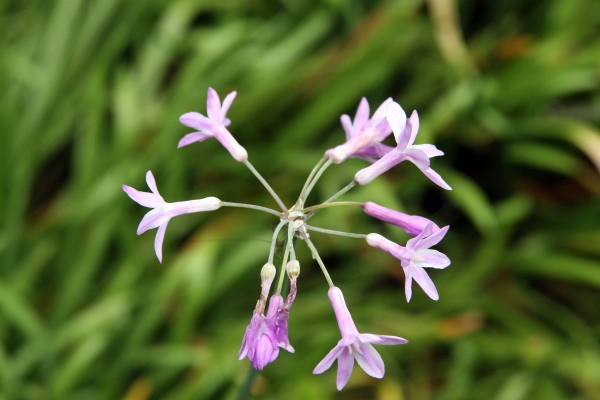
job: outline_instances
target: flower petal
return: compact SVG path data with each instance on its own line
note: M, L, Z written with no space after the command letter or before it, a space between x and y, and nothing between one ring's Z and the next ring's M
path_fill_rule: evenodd
M237 93L238 92L234 91L227 95L223 101L222 107L221 108L222 118L223 122L225 122L226 116L229 109L231 105L237 94Z
M371 125L377 125L381 123L382 121L386 119L387 106L394 100L390 97L385 100L376 110L371 118ZM387 120L386 123L387 125Z
M425 292L431 299L435 300L439 300L439 296L436 288L434 284L424 269L413 265L409 267L411 270L412 275L416 282L422 287Z
M380 345L396 345L408 343L408 340L400 337L383 335L365 334L360 334L358 337L360 341L366 343L370 343Z
M329 352L321 362L317 365L313 371L313 374L320 374L329 369L333 363L340 355L344 349L344 348L336 346Z
M195 132L185 135L178 143L177 149L188 145L195 142L201 142L209 138L214 137L214 134L211 132L206 131L202 132Z
M213 123L218 124L222 124L223 120L221 112L221 106L220 99L217 93L213 88L209 88L207 95L207 114L209 118Z
M421 232L415 237L409 240L408 239L407 246L405 247L412 249L416 249L425 248L418 245L423 239L423 238L428 236L432 234L431 233L433 229L433 223L429 222Z
M450 259L444 254L436 250L426 249L418 250L418 254L424 259L421 261L414 261L415 265L422 268L428 268L443 269L450 265L451 263Z
M162 263L162 243L163 245L164 238L169 221L167 220L166 222L159 227L155 238L155 245L154 243L155 251L159 261Z
M370 108L367 100L364 96L360 102L355 116L353 124L356 129L361 129L366 123L369 119Z
M344 348L338 359L338 367L337 380L336 382L338 390L342 390L347 383L351 376L354 364L354 358L349 352L348 348Z
M179 117L179 122L186 126L196 129L200 131L208 131L212 129L214 125L212 121L203 115L196 112L189 112Z
M401 141L400 136L404 134L405 130L406 122L406 115L404 111L400 105L396 102L392 102L387 105L386 114L386 118L393 131L395 137L398 144ZM406 139L406 143L409 141ZM404 147L400 149L401 151Z
M360 343L361 353L357 352L353 353L354 357L359 365L367 374L371 376L379 379L383 377L385 373L385 367L382 359L380 355L370 343Z
M418 114L416 110L414 110L409 119L411 126L410 138L408 144L408 146L412 146L415 140L420 126Z
M416 149L422 151L426 154L428 158L436 157L437 156L443 156L444 154L445 153L436 148L436 146L431 144L422 144L418 145L411 146L413 147L411 148Z
M350 117L345 114L340 117L340 121L346 135L346 141L350 140L355 136L353 126Z
M416 250L427 249L439 243L443 238L447 232L450 226L445 226L437 232L426 237L419 242L414 248Z
M443 179L439 174L430 168L427 169L422 171L430 180L436 184L444 189L448 190L452 190L452 189Z
M164 223L164 222L169 220L170 218L164 210L157 208L152 210L145 214L145 215L138 226L137 233L139 235L150 229L156 228Z
M430 167L430 161L426 154L423 151L415 149L407 148L403 152L407 160L413 162L422 172Z
M405 275L405 293L407 301L409 303L412 296L412 275L411 268L409 267L403 267L403 268Z
M137 190L131 187L126 185L122 185L123 189L130 198L139 204L145 207L153 208L162 207L165 203L161 196L153 193L143 192Z

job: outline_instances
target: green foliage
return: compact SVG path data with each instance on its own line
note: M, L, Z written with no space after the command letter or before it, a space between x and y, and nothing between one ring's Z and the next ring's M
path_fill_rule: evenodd
M144 173L151 168L167 202L212 196L228 201L274 205L250 173L213 140L176 150L177 141L189 130L178 123L178 116L191 110L205 112L206 87L239 92L230 112L232 133L249 152L251 161L289 205L294 201L307 175L325 150L344 140L338 116L353 112L363 94L373 105L392 95L407 110L418 109L422 123L419 142L433 142L447 154L431 162L455 189L442 193L411 165L402 164L368 186L355 189L341 199L352 201L374 201L453 226L440 247L454 262L448 269L431 273L442 298L434 303L418 289L409 305L404 301L402 273L396 260L358 240L312 234L361 331L407 337L409 345L380 348L388 370L383 381L373 380L357 369L343 393L335 391L335 368L317 377L310 372L339 338L321 273L300 242L298 252L302 266L298 297L291 312L290 339L297 353L283 354L255 379L251 392L260 399L600 399L600 200L600 175L599 4L595 0L502 2L463 1L458 4L462 35L451 11L458 5L452 0L346 1L186 0L167 1L67 0L0 0L0 340L0 399L233 399L248 369L248 361L237 361L237 352L259 291L259 272L267 256L273 217L248 210L227 209L172 220L166 236L162 266L154 258L152 231L137 238L135 231L144 211L120 190L123 183L145 190ZM400 242L407 238L396 229L381 226L351 207L320 212L315 225L364 233L380 232ZM363 163L352 160L329 169L311 195L324 200L349 182Z

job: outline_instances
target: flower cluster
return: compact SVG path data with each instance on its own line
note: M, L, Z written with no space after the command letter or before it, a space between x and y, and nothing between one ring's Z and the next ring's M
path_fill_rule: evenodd
M235 139L227 128L231 122L226 116L237 92L227 95L222 104L216 91L209 88L207 102L207 116L192 111L179 117L182 124L197 130L180 139L178 148L214 137L226 148L235 160L244 164L266 188L282 211L255 205L225 202L213 197L196 200L168 203L159 194L153 174L148 170L146 180L151 192L142 192L123 184L123 189L136 203L152 209L143 218L138 228L138 235L152 228L158 228L155 240L155 253L162 263L162 245L169 219L183 214L215 210L221 207L242 207L270 213L279 218L279 223L275 229L267 262L261 270L261 292L241 344L239 359L248 358L255 369L260 370L277 358L280 348L293 353L288 337L288 317L297 292L297 281L301 267L295 255L294 237L305 242L319 265L330 287L328 295L340 329L341 339L316 367L312 373L319 374L330 368L334 361L338 361L337 387L340 391L350 378L355 360L366 373L376 378L382 378L385 371L383 360L372 344L391 345L406 344L407 340L400 337L359 333L346 304L341 290L335 286L310 237L309 231L364 239L371 246L381 249L399 260L405 275L405 291L407 302L411 300L413 279L419 284L427 295L434 300L440 299L437 290L424 268L444 269L450 264L449 258L431 247L439 243L448 231L448 226L442 228L424 217L405 214L371 202L335 202L335 200L356 185L365 185L403 161L411 161L434 183L447 190L452 188L430 167L430 158L444 154L432 144L414 144L419 128L419 117L415 110L408 119L402 107L390 98L384 101L371 118L367 100L362 98L353 122L346 114L340 118L346 134L346 142L326 152L310 174L295 204L289 209L248 160L248 153ZM413 237L404 247L376 233L364 234L349 233L316 227L308 224L309 219L322 209L336 206L359 206L369 216L399 227ZM322 204L306 207L305 202L317 181L328 167L354 157L362 158L372 164L357 172L352 182ZM273 262L277 240L282 229L285 237L283 260L276 289L272 293L271 288L278 272ZM385 146L382 141L393 132L397 147ZM281 293L285 276L289 278L290 288L285 300Z

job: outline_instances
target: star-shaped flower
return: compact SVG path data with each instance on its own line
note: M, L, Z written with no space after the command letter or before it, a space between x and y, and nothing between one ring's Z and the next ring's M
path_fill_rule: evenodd
M355 359L363 370L369 375L376 378L383 378L385 371L385 367L381 357L371 344L390 345L406 344L407 340L400 337L359 333L353 321L341 291L338 287L332 286L329 290L328 294L336 316L342 337L338 343L316 367L312 373L319 374L330 368L334 361L338 359L337 389L341 390L347 383L351 375Z
M126 185L122 185L123 189L129 197L142 206L152 208L143 218L138 227L137 234L139 235L148 230L158 227L158 229L155 240L155 252L160 262L162 262L162 245L167 227L171 218L184 214L215 210L221 207L222 201L215 197L211 197L195 200L171 203L166 203L159 193L152 173L149 170L146 175L146 181L151 190L151 193L139 191Z
M179 120L183 125L199 130L185 136L179 141L178 148L189 145L194 142L201 142L209 138L214 137L228 150L235 160L242 162L248 159L247 151L240 145L226 128L232 122L226 116L229 109L233 101L236 96L237 92L232 92L226 96L222 104L218 95L214 89L209 87L207 97L207 117L196 112L190 112L181 116Z
M346 134L346 141L345 143L327 151L326 156L330 158L334 163L338 164L346 160L347 158L356 157L362 158L372 163L393 149L392 147L379 143L383 140L392 132L390 127L385 117L386 107L393 100L390 98L386 99L375 112L371 118L369 118L370 109L367 99L363 97L358 107L353 123L348 115L344 114L340 119Z
M412 294L412 280L413 278L423 289L428 296L434 300L438 300L439 296L436 287L424 269L425 268L443 269L450 265L450 259L444 254L436 250L429 249L440 242L448 231L449 225L432 234L433 223L429 223L419 235L409 240L406 247L402 247L380 235L372 233L366 236L366 240L370 246L382 249L401 261L402 266L405 274L405 292L407 301L410 301Z
M395 102L391 102L387 107L386 114L386 118L393 131L397 144L397 146L386 154L372 165L357 172L354 179L357 184L364 185L370 182L378 176L384 173L401 162L407 160L413 163L432 181L444 189L451 190L451 187L443 180L439 174L430 168L430 158L445 154L433 145L429 144L413 145L419 129L419 118L415 110L407 121L406 114L399 104Z

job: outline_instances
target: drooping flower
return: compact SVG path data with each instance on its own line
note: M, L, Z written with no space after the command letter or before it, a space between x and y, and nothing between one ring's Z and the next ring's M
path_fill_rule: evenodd
M412 278L416 281L430 298L437 301L439 297L436 287L424 269L425 268L443 269L450 265L450 259L444 254L436 250L429 249L440 242L448 231L449 225L432 234L433 223L429 223L419 235L409 240L406 247L402 247L378 234L370 233L366 238L369 245L383 250L400 260L405 274L405 292L407 301L410 301L412 294Z
M385 367L381 357L371 344L390 345L406 344L407 340L400 337L359 333L346 306L343 295L340 289L334 286L329 289L328 294L334 310L342 338L338 343L316 367L312 373L319 374L330 368L334 361L338 359L337 389L341 390L347 383L351 375L355 359L363 370L369 375L376 378L383 378L385 371Z
M221 207L222 203L217 197L211 197L195 200L171 203L165 202L158 190L152 173L149 170L146 175L146 181L152 193L139 191L126 185L122 185L123 189L129 197L139 204L145 207L152 208L143 218L138 227L137 234L139 235L148 230L158 227L158 229L155 240L155 252L160 262L162 262L162 245L167 227L171 218L184 214L215 210Z
M428 224L432 224L432 233L435 233L441 229L434 223L426 218L419 216L413 216L384 207L372 202L367 202L363 204L363 209L366 214L385 222L399 227L406 231L410 236L416 236L422 232Z
M383 140L392 132L391 128L385 117L386 107L393 100L390 98L386 99L375 112L371 118L369 118L370 109L367 99L363 97L358 107L353 123L349 116L345 114L341 116L340 120L346 134L346 142L332 149L327 150L326 154L334 163L338 164L352 157L359 157L371 162L373 162L387 153L392 150L392 147L379 143Z
M237 93L234 91L227 95L222 104L218 95L214 89L209 87L207 97L207 113L208 117L196 112L191 112L184 114L179 118L180 122L184 125L199 130L185 136L179 141L178 148L188 145L195 142L201 142L209 138L214 137L228 150L235 160L242 162L248 159L247 151L240 145L226 128L231 122L226 115Z
M407 160L413 163L432 181L444 189L451 190L451 188L441 177L437 172L430 168L430 158L445 154L433 145L429 144L413 145L419 129L419 119L416 111L413 112L409 120L407 120L405 112L397 102L391 102L387 107L386 118L393 131L397 144L396 148L390 151L372 165L357 172L354 179L357 184L364 185L370 182L377 177L401 162Z

